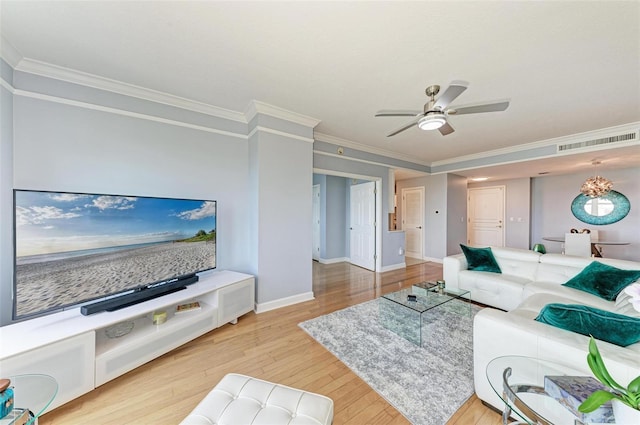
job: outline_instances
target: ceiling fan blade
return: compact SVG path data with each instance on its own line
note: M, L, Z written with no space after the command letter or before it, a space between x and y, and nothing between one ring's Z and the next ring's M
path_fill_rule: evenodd
M408 123L388 134L387 133L387 137L390 137L395 135L401 132L406 130L415 125L422 116L422 113L420 116Z
M445 122L445 124L438 129L440 133L444 136L445 136L454 132L455 131L451 125L447 122Z
M448 88L439 96L434 105L434 109L444 110L448 105L467 89L469 83L465 81L457 80L456 81L452 81Z
M509 105L509 100L502 100L498 101L494 101L490 103L486 102L466 105L456 106L450 108L445 112L449 115L459 115L476 113L493 112L503 111L507 109Z
M423 111L409 110L381 110L375 113L376 118L377 117L390 116L416 116L423 113L421 112Z

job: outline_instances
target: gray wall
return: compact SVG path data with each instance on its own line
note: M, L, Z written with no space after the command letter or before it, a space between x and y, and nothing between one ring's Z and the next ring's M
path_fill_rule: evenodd
M461 252L460 245L465 243L467 236L467 178L465 177L453 174L447 174L447 236L446 240L447 246L447 255L457 254Z
M541 238L545 236L562 236L572 228L583 229L583 228L598 229L600 238L621 241L629 241L631 245L621 246L604 246L603 256L607 257L640 261L640 167L634 168L602 171L603 176L613 181L613 189L625 195L630 201L631 209L627 217L614 224L595 226L584 223L575 218L571 212L570 207L572 201L579 193L580 186L589 175L583 173L567 175L539 177L532 179L531 216L531 243L544 243L548 252L561 252L560 243L545 241Z
M12 224L13 220L13 197L12 193L13 177L13 96L5 87L0 85L0 325L11 321L12 305L13 244ZM6 81L11 82L13 78L13 70L0 60L0 76Z
M311 253L311 192L313 128L258 113L249 124L16 71L2 62L2 79L19 91L14 94L1 86L0 174L0 325L10 320L13 261L12 231L13 225L12 188L205 199L218 200L218 269L230 269L257 275L257 305L274 307L312 298ZM250 149L249 127L252 131Z

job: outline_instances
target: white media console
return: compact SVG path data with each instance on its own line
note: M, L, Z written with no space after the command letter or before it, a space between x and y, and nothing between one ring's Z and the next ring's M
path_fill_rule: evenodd
M199 274L200 280L183 290L112 312L103 312L87 316L81 315L79 307L0 328L0 378L19 374L40 373L52 376L57 380L59 387L58 395L48 409L53 409L193 339L229 322L235 323L238 318L254 309L255 291L255 279L251 275L229 271L210 271ZM105 331L114 325L133 320L134 326L130 333L117 338L108 338ZM200 302L201 309L174 315L176 305L194 301ZM158 326L152 323L153 312L167 311L167 321Z

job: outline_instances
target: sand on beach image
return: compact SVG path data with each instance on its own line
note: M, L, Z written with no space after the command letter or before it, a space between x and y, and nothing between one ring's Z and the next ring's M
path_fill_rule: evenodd
M197 242L170 242L106 253L88 255L57 260L16 265L16 317L38 313L127 290L143 285L162 281L199 271L215 268L216 243L209 241Z

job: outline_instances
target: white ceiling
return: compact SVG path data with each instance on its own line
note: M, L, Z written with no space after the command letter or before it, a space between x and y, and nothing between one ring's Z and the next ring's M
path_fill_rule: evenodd
M315 131L425 164L608 127L640 121L640 2L496 1L285 2L93 1L0 1L1 34L22 57L88 73L241 112L256 100L321 120ZM427 99L423 90L432 83L445 87L456 79L469 81L470 87L453 104L510 98L511 106L504 112L450 117L455 133L445 137L413 128L389 139L384 135L410 119L373 116L378 109L421 109ZM535 175L540 171L566 170L576 159L563 158L561 162L548 160L526 172L522 164L495 170L504 176ZM623 167L640 165L640 146L627 151L619 149L610 150L605 160ZM587 169L594 154L581 159ZM458 173L475 176L475 170Z

